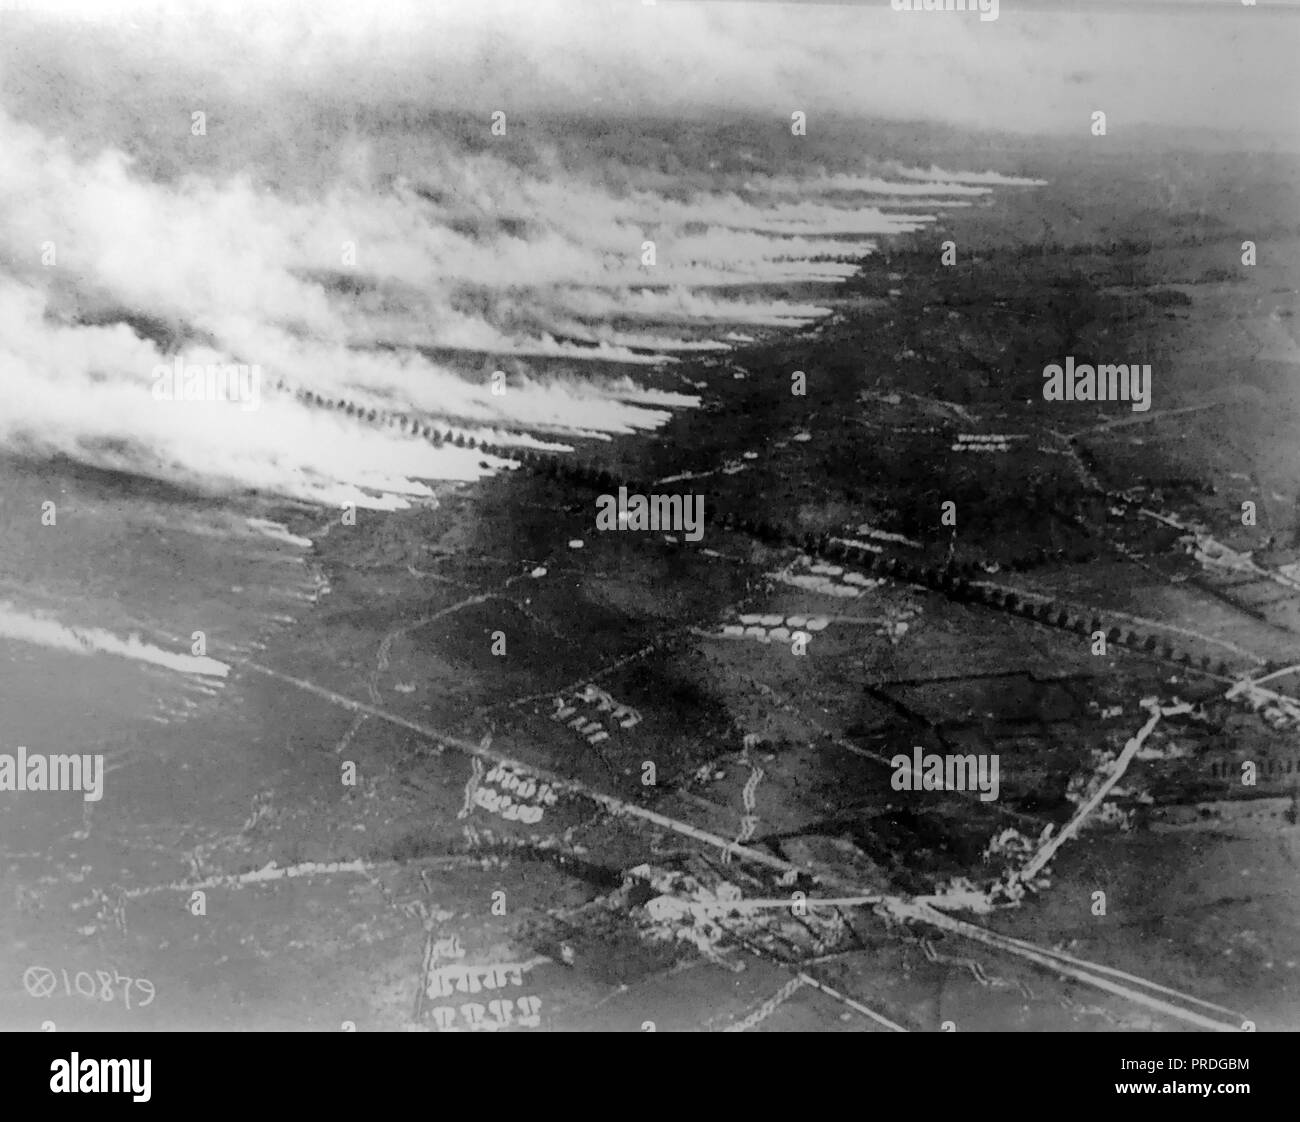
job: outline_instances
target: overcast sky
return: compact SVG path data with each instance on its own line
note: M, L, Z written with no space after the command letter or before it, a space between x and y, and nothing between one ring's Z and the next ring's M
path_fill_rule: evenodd
M748 109L764 112L844 113L1029 131L1084 130L1092 110L1106 110L1112 132L1130 123L1250 130L1295 137L1300 99L1300 14L1294 6L1243 5L1231 0L1003 0L995 22L962 12L893 12L887 0L837 4L612 0L387 0L373 5L350 0L217 0L208 4L174 0L160 17L152 5L130 0L3 0L0 4L2 92L34 87L53 62L60 86L93 86L101 103L118 89L171 91L218 83L245 99L295 89L360 100L423 99L435 107L524 112L545 108L663 114ZM45 20L8 10L17 7L74 12L81 3L90 11L119 6L128 18L114 27Z

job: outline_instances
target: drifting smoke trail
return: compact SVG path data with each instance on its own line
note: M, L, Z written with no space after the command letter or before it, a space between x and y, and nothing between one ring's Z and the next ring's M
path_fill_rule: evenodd
M230 673L227 665L211 658L173 653L143 642L135 634L123 639L103 629L65 626L55 621L32 616L17 610L10 603L0 602L0 638L30 643L76 655L109 654L185 673L224 678Z
M705 149L682 147L673 175L620 154L586 154L573 137L486 147L395 104L386 79L358 93L360 114L331 116L338 74L379 71L345 36L307 34L303 23L251 13L213 35L266 61L297 50L304 67L258 94L225 91L223 104L243 129L184 136L174 150L157 141L158 117L177 111L173 79L156 61L129 63L142 44L127 31L104 38L106 99L122 101L121 115L72 112L61 126L1 70L0 87L42 126L0 115L0 394L0 448L37 456L61 453L91 464L149 475L205 492L252 489L314 502L393 509L434 496L430 482L472 480L504 467L500 459L415 437L414 425L496 433L493 444L565 449L565 439L645 432L697 399L656 389L676 355L727 349L738 328L799 326L828 313L822 303L743 291L748 286L843 282L858 272L880 238L922 230L932 215L884 213L883 206L981 199L1003 181L987 173L831 170L815 162L794 174L758 163L749 179L718 172ZM156 400L156 370L173 364L255 367L262 379L258 403ZM396 24L384 24L383 56L411 61L448 44L401 52L403 20L422 28L429 16L401 4ZM279 94L287 120L338 150L336 167L302 158L306 144L276 132ZM160 59L189 38L141 16L156 33ZM438 27L474 39L473 19L440 10ZM493 365L509 360L507 393L492 392ZM82 106L87 84L69 72L68 96ZM34 56L57 62L37 30ZM137 101L125 96L138 71L145 91ZM29 65L3 47L12 75ZM421 78L416 84L435 110L440 100ZM311 125L317 105L331 125ZM641 383L613 374L641 370Z
M693 292L685 288L665 290L641 289L625 292L571 291L565 295L566 305L591 318L623 318L680 324L693 322L781 327L800 325L828 314L830 310L823 306L778 301L746 300L717 297Z
M0 115L0 142L16 156L0 168L0 247L14 264L11 277L0 277L0 350L7 407L0 416L0 441L30 454L58 451L103 466L139 471L202 488L252 487L320 502L392 507L432 494L421 479L474 479L500 464L462 448L440 447L353 424L349 419L305 408L292 397L268 393L253 412L230 402L158 402L151 395L155 371L175 351L119 322L100 325L83 321L124 309L160 325L172 344L184 339L185 362L255 363L279 378L326 396L369 393L400 409L488 424L503 422L555 431L623 433L661 425L669 414L626 402L578 381L552 385L529 379L502 398L417 354L359 350L367 317L327 288L303 277L325 266L329 234L308 238L309 230L366 230L381 277L402 280L435 272L439 259L432 255L420 269L398 251L421 226L389 199L376 199L370 212L350 198L351 224L332 217L342 196L328 198L315 210L261 195L245 183L186 183L177 188L139 181L121 153L106 152L87 168L61 146ZM495 352L651 363L665 361L602 339L585 348L547 338L514 340L490 325L443 309L447 342ZM32 259L33 235L54 254L45 269Z
M810 194L844 193L905 198L917 196L978 196L990 194L992 187L961 182L924 180L917 182L897 182L875 176L841 172L821 175L803 180L781 177L764 178L761 182L765 190L776 196L796 194L802 196Z
M1002 175L992 171L978 172L951 172L932 166L929 170L911 169L897 164L890 167L890 174L903 178L936 183L988 185L992 186L1037 187L1047 185L1047 181L1043 180Z
M588 325L573 321L557 321L557 328L565 335L595 343L602 342L630 348L637 348L658 352L707 352L726 351L731 349L727 343L710 339L690 340L666 337L661 335L642 334L616 331L604 325Z
M505 395L493 394L484 378L430 360L429 349L650 366L674 361L668 352L726 347L717 340L618 331L609 320L684 326L795 326L827 313L818 305L709 296L707 287L849 278L870 246L859 235L906 232L924 221L814 203L810 208L696 193L688 201L657 199L640 190L612 198L590 184L522 181L500 173L500 161L468 158L438 181L463 199L487 175L500 202L480 199L477 225L464 222L465 203L450 207L402 182L385 192L339 182L311 202L282 197L245 179L149 182L120 151L79 160L66 145L0 114L0 143L13 157L0 167L0 246L13 264L0 282L0 348L11 405L0 422L0 441L29 453L59 451L92 463L150 474L204 489L255 488L318 502L395 508L432 494L425 480L472 480L503 465L472 451L430 444L304 405L301 393L266 392L253 412L229 402L157 402L150 396L156 369L183 352L183 363L254 364L278 385L387 412L553 434L609 435L655 428L695 399L624 387L613 393L592 379L517 377ZM873 177L821 176L810 190L873 191ZM653 269L637 258L648 240L656 245ZM598 221L574 222L574 198ZM984 193L990 188L942 185L942 191Z

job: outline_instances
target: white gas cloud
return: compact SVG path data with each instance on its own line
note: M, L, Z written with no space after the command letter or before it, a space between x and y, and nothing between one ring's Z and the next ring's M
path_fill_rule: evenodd
M692 403L667 375L690 352L724 349L758 328L791 327L827 314L825 299L780 297L778 287L848 281L881 239L922 230L939 206L981 205L993 190L1022 189L1038 181L984 171L916 169L849 151L802 161L779 151L792 109L849 116L920 115L997 127L1042 126L1062 104L1047 73L1100 41L1090 18L1004 13L995 26L960 20L900 21L887 7L570 1L395 2L372 9L336 0L113 5L120 19L91 19L73 2L41 10L0 13L0 362L0 446L65 454L208 488L254 487L319 501L395 505L429 495L429 481L473 478L502 465L470 450L434 445L410 434L413 423L504 434L501 445L646 431ZM185 362L256 365L264 376L257 410L216 402L158 402L149 395L151 371L182 356ZM746 129L770 113L774 138L724 151L693 140L688 126L720 113L745 113ZM636 115L682 118L681 141L640 152ZM493 393L488 376L500 365L511 369L508 393ZM377 412L379 424L332 407L339 401ZM498 142L488 128L495 111L507 122ZM1046 95L1024 99L1025 83L1042 81Z

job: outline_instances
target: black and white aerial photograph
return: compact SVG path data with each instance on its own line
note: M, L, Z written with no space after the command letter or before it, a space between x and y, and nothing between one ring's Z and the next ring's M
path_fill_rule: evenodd
M1300 1031L1300 4L1271 0L0 0L0 1029L21 1033L1235 1033ZM1125 1051L1128 1074L1200 1098L1249 1093L1249 1071L1178 1069L1170 1042ZM50 1091L149 1093L147 1078L56 1037Z

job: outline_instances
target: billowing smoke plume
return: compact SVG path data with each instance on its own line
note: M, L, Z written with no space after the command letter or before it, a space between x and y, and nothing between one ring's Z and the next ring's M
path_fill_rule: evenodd
M845 30L860 29L867 58L916 31L886 7L536 3L395 4L364 20L351 5L197 5L162 11L129 3L115 24L7 15L0 76L0 448L37 456L54 452L207 490L254 488L313 501L391 507L429 495L431 481L471 479L506 465L479 452L423 439L431 421L500 445L569 448L573 441L652 429L697 400L675 372L684 357L821 316L882 239L924 228L939 207L979 205L994 191L1035 186L1033 177L907 166L860 149L792 148L789 107L865 114L897 102L868 67L850 66ZM971 37L989 35L977 22L930 20L923 60L948 59L947 91L960 91L962 67L984 68ZM770 113L771 136L755 138L751 118L724 147L691 133L719 104L738 114ZM680 110L681 136L627 118ZM1070 22L1009 24L998 25L1011 37ZM937 110L930 87L913 102ZM214 376L241 390L214 393Z

